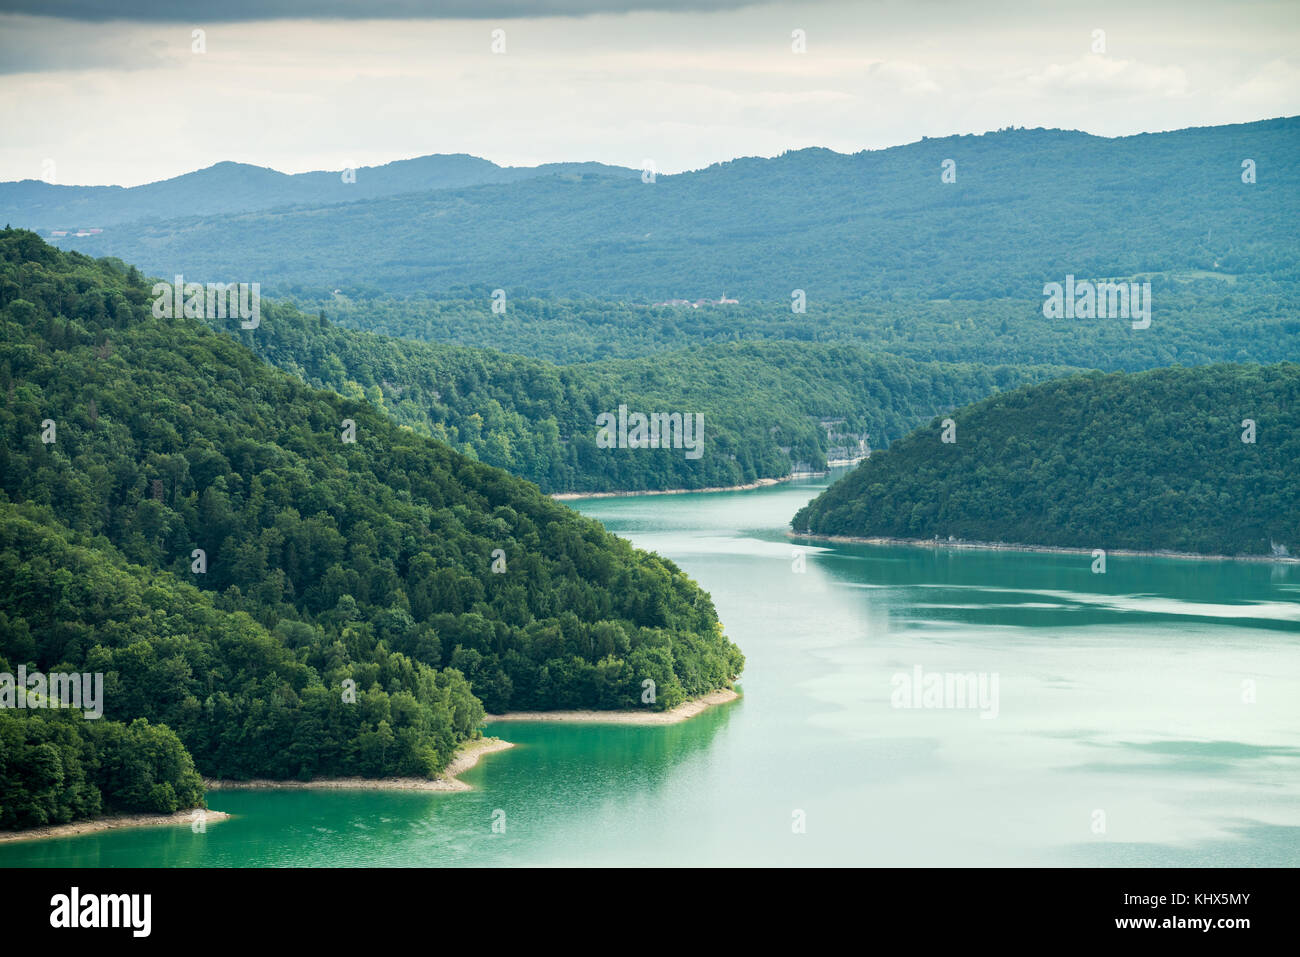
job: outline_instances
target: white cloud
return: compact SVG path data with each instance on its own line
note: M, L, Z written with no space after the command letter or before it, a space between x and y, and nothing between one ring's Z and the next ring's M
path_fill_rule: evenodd
M1228 91L1227 98L1244 105L1262 105L1288 99L1295 95L1295 91L1300 90L1300 68L1295 63L1280 59L1274 59L1267 63L1247 79Z
M1185 95L1188 91L1189 79L1185 70L1177 66L1160 66L1115 58L1101 54L1091 54L1064 64L1051 63L1045 67L1022 70L1013 75L1013 79L1021 81L1040 96L1152 96L1161 97Z

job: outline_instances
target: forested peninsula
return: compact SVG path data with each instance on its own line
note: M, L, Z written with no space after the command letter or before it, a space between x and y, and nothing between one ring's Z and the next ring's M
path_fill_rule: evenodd
M167 813L202 801L202 778L433 777L478 733L486 711L648 707L665 710L733 682L744 656L724 635L710 598L671 562L635 549L525 482L400 426L367 402L308 387L197 320L153 316L150 286L134 267L51 248L32 232L5 228L0 238L0 672L102 673L103 718L53 708L0 709L0 828L32 827L107 813ZM652 704L642 704L647 679L657 688Z
M858 538L930 539L1095 549L1158 550L1210 555L1285 555L1300 552L1300 364L1280 363L1272 365L1228 364L1127 373L1076 375L996 395L938 419L877 453L798 512L791 522L795 533Z

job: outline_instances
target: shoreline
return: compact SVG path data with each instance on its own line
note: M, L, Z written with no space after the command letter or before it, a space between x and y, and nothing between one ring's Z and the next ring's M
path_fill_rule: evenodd
M1091 555L1094 549L1077 547L921 539L908 539L885 537L863 537L827 535L787 531L787 537L848 544L855 544L957 549ZM1300 563L1300 557L1293 556L1235 555L1208 554L1165 550L1105 549L1106 556L1171 558L1180 560L1229 561L1288 564Z
M141 827L157 827L183 825L190 826L195 820L195 809L191 808L170 814L125 814L80 820L62 824L50 825L10 832L0 832L0 844L32 840L40 840L84 835L101 831ZM203 809L203 825L228 819L232 816L225 812Z
M802 478L821 477L828 475L831 469L856 465L865 460L865 456L861 458L845 460L828 460L828 470L793 472L781 478L761 478L749 483L734 486L685 489L635 490L549 493L549 497L557 501L568 501L577 499L645 496L748 491L779 484Z
M549 497L557 501L569 501L578 499L668 495L746 491L788 482L797 476L792 474L781 478L763 478L747 484L727 487L712 487L692 489L642 490L625 490L615 491L550 493Z
M368 779L355 777L320 779L310 781L255 779L244 781L203 779L207 791L233 790L320 789L464 791L473 789L456 777L474 767L483 756L512 748L513 743L494 737L483 737L462 746L438 779L405 778ZM125 828L193 825L195 809L188 809L170 814L127 814L88 819L9 832L0 832L0 844L23 841L79 836L101 831ZM204 824L230 819L232 815L226 812L204 809Z
M703 712L711 707L732 702L741 698L740 694L732 689L719 689L687 701L668 711L598 711L592 710L525 712L509 712L499 715L485 715L485 723L506 722L538 722L616 724L656 726L680 723Z
M436 780L411 777L395 778L368 778L354 777L320 778L309 781L260 779L242 781L225 779L205 779L204 784L208 791L233 790L385 790L464 791L473 790L471 786L459 780L457 776L474 767L483 756L513 748L513 743L494 737L484 737L461 746L456 755Z

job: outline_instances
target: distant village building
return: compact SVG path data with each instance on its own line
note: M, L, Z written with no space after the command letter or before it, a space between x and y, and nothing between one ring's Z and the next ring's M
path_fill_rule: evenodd
M682 299L673 299L652 304L657 307L688 307L697 308L708 305L715 305L738 304L738 300L733 298L727 298L725 291L719 300L700 299L693 301Z

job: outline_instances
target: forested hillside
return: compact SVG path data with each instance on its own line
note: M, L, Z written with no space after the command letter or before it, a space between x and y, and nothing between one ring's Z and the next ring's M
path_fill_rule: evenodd
M313 297L341 291L405 295L502 288L512 297L587 295L644 302L703 297L786 303L796 288L821 303L857 299L1030 299L1064 276L1121 277L1159 271L1217 270L1235 276L1293 282L1300 278L1300 117L1109 139L1064 130L1022 129L944 138L849 155L811 148L768 159L740 159L646 183L633 176L547 177L524 182L374 199L338 206L197 216L186 212L164 222L116 227L100 235L65 241L95 256L116 255L155 275L184 273L199 281L259 281L267 294ZM955 182L942 182L943 162L955 161ZM1254 162L1255 183L1242 182L1244 161Z
M1107 549L1160 549L1211 554L1269 555L1279 548L1300 552L1300 364L1230 365L1155 370L1133 374L1085 374L1025 387L987 399L952 414L950 428L938 420L891 445L826 490L792 519L795 531L826 535L975 541Z
M311 384L367 401L420 432L443 440L483 461L529 479L551 492L724 487L826 466L828 451L855 445L859 436L879 448L937 414L1006 388L1070 371L1060 367L988 367L966 364L922 363L873 353L857 347L773 342L730 343L677 351L643 359L562 366L489 351L406 341L345 329L286 305L267 304L257 330L239 330L237 321L213 320L211 324L237 337L257 354ZM703 413L705 432L702 456L688 459L680 449L598 449L596 416L622 404L634 411Z
M4 716L2 761L37 776L19 789L49 800L3 822L10 826L92 812L94 794L71 799L60 790L59 763L75 753L87 770L123 751L112 736L145 733L137 718L176 733L201 774L219 776L432 775L444 767L458 744L476 734L484 709L639 706L644 678L656 682L658 709L728 684L743 666L742 654L724 637L710 599L670 562L635 550L526 483L401 427L367 403L309 388L194 320L153 318L148 287L135 270L56 250L25 230L0 231L0 668L105 673L104 730L59 731L67 716L34 709ZM99 780L102 807L138 807L140 787L112 784L86 770L84 780ZM156 761L151 772L183 804L193 768ZM161 786L152 800L163 808L175 803ZM349 681L355 682L355 703L344 700Z
M660 307L587 298L558 299L516 298L504 315L491 313L490 289L475 298L390 297L370 298L329 297L300 302L305 312L326 314L334 324L406 338L478 346L564 363L646 356L712 344L756 340L851 344L920 361L988 364L1041 364L1134 371L1164 365L1240 361L1272 362L1300 358L1300 317L1294 284L1261 279L1242 280L1224 273L1164 273L1137 278L1152 282L1152 325L1135 330L1130 320L1110 318L1045 319L1040 288L1021 299L911 301L873 298L844 302L808 300L806 313L793 313L790 300L693 307Z

